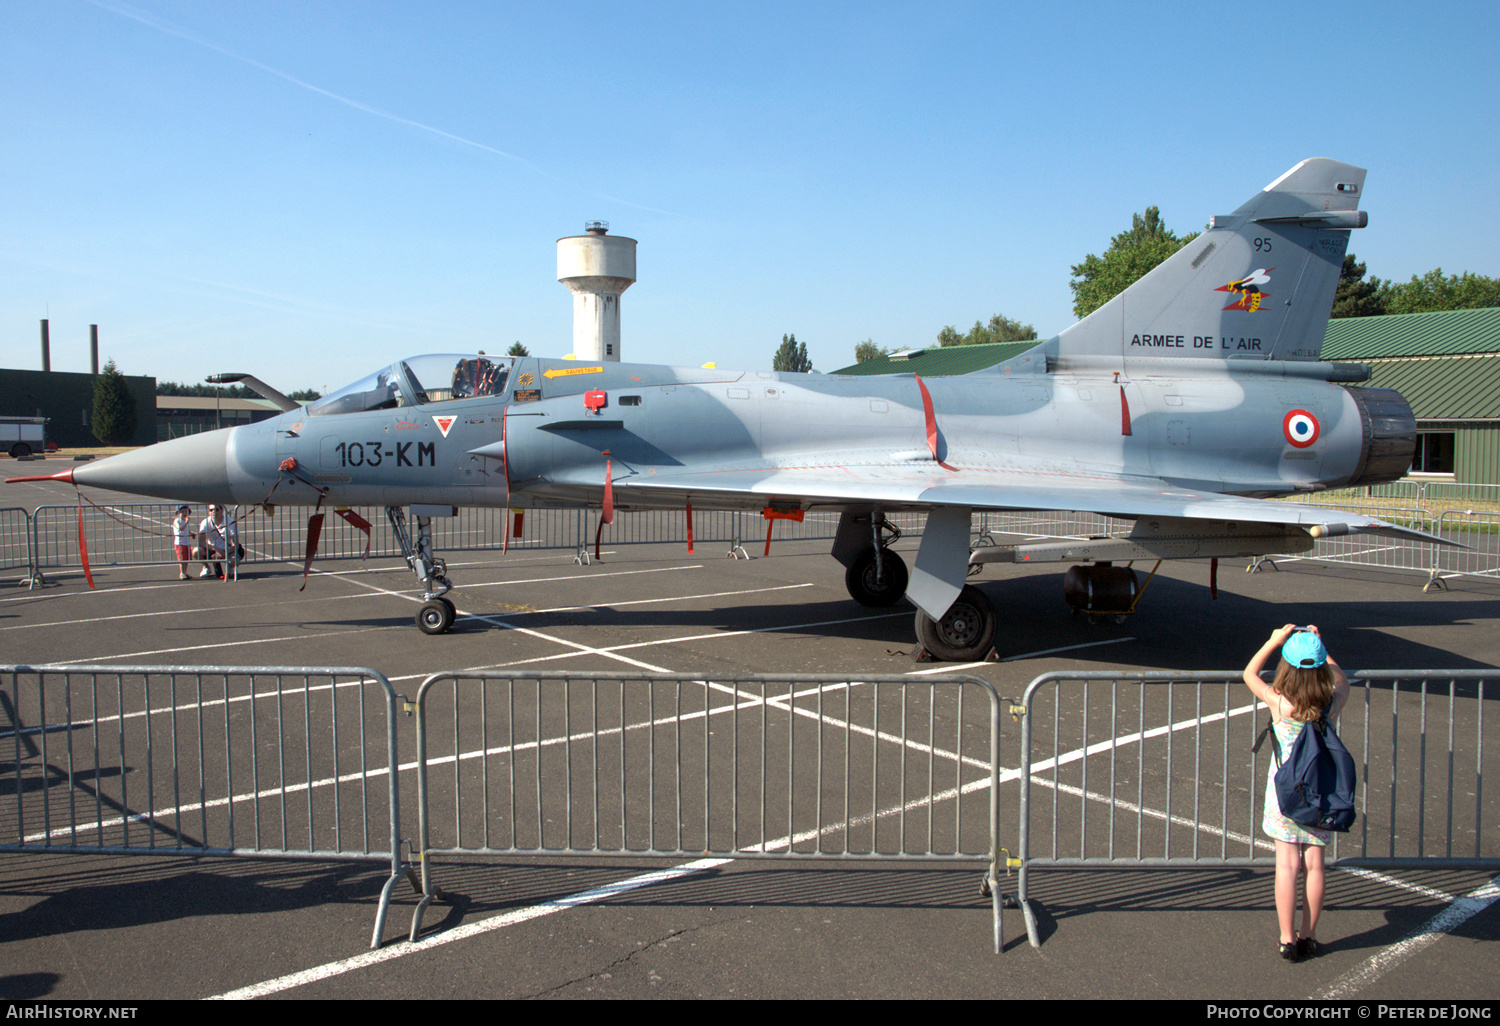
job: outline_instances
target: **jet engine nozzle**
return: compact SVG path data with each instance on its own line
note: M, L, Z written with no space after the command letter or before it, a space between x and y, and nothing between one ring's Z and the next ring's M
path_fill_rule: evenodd
M1392 482L1404 476L1410 469L1416 445L1416 421L1411 407L1401 395L1393 389L1344 386L1355 402L1361 420L1363 443L1358 464L1346 487Z

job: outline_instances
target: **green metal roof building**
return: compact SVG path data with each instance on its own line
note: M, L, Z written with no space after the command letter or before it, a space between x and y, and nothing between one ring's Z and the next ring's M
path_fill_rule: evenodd
M1369 385L1396 389L1408 400L1418 421L1419 441L1413 467L1413 476L1464 483L1500 484L1500 307L1425 313L1337 319L1329 323L1322 354L1323 359L1367 363L1374 370Z
M1500 483L1500 307L1330 320L1322 352L1324 360L1366 363L1372 367L1370 385L1397 389L1410 403L1418 422L1419 442L1412 472L1419 477L1463 483ZM965 374L1001 363L1037 345L1036 340L986 345L940 347L903 351L833 372L851 375L914 373L929 376Z

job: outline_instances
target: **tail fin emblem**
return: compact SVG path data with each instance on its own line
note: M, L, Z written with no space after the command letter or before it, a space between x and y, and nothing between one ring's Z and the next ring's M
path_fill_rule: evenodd
M1258 268L1246 277L1219 287L1214 291L1229 292L1241 297L1236 301L1222 310L1240 310L1250 312L1260 309L1263 299L1268 298L1269 294L1262 291L1260 287L1270 282L1270 272L1276 268Z

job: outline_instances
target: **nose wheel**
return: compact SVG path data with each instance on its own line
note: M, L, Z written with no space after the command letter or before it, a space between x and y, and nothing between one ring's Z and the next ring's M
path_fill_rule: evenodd
M450 600L440 597L424 603L416 615L416 625L425 634L434 635L443 633L449 630L456 616L456 608Z

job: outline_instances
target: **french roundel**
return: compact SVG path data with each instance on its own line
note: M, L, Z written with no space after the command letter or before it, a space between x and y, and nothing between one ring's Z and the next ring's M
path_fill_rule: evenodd
M1308 448L1316 442L1320 433L1320 424L1312 413L1298 408L1287 413L1283 422L1284 437L1289 444L1298 448Z

